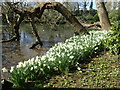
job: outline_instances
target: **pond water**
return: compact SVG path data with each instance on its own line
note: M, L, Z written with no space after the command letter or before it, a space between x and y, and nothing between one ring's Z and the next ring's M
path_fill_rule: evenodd
M68 37L69 38L74 35L74 28L70 25L69 24L54 26L54 27L50 25L37 25L37 29L42 42L43 42L43 47L41 48L38 44L37 48L33 49L29 49L32 44L33 43L34 43L36 39L32 33L32 30L30 25L28 24L23 24L22 26L21 24L20 30L20 34L21 38L20 41L18 41L2 43L2 67L6 67L8 69L12 66L17 64L17 63L21 61L28 60L28 59L33 57L42 55L46 53L49 49L50 48L56 43L65 41ZM9 29L11 28L3 28L3 32L2 37L3 35L3 40L6 40L11 38L13 32L11 32L13 31Z

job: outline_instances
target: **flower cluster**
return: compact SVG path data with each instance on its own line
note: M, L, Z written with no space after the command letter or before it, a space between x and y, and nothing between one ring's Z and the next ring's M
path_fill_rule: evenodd
M90 35L84 35L74 36L69 39L68 38L65 42L61 42L57 44L56 44L46 52L46 54L42 56L36 56L36 57L23 62L19 62L17 66L11 68L10 73L11 71L11 79L16 86L20 86L21 81L23 81L23 83L28 80L34 80L38 78L41 78L41 80L46 79L52 75L54 71L64 72L68 72L70 68L77 65L79 61L85 60L87 58L91 55L93 51L98 49L100 48L96 46L99 46L101 43L101 39L102 41L105 37L106 38L108 32L106 31L89 31ZM79 66L78 69L80 70Z

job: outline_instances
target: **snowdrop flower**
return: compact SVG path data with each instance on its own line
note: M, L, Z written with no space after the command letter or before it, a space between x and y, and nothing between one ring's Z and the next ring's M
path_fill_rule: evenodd
M29 61L34 62L35 58L33 58Z
M67 55L68 56L70 56L69 52Z
M23 63L21 62L20 61L16 67L18 68L23 67Z
M81 68L79 67L76 68L79 70L81 70Z
M28 65L28 61L24 61L23 66L24 67L26 67Z
M34 66L34 69L37 69L37 66Z
M48 61L52 61L56 60L52 57L48 59Z
M17 65L16 68L19 68L19 65Z
M58 68L56 67L54 67L54 70L58 70Z
M60 65L61 63L61 61L57 61L59 62Z
M36 56L35 61L36 64L39 60L39 56Z
M99 48L97 47L94 49L97 50Z
M41 66L41 62L39 60L38 65L39 66Z
M30 65L33 65L34 63L34 58L32 58L29 62Z
M41 71L44 71L42 70L44 69L40 68Z
M10 70L11 74L13 72L14 68L14 66L12 66Z
M74 57L75 56L70 56L70 59L73 59Z
M3 70L1 71L5 72L9 72L8 71L5 67L1 69Z
M44 68L46 65L47 64L43 64Z
M45 60L46 58L46 56L42 56L41 59L41 60Z
M48 67L49 70L50 68L50 66L46 66Z
M32 72L33 68L32 66L30 70L31 70Z

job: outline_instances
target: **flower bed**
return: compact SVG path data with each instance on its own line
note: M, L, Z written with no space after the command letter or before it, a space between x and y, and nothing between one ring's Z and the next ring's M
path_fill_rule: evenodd
M10 74L11 72L11 78L10 78L16 88L17 87L24 86L24 83L30 81L34 80L38 80L39 79L40 81L48 79L50 76L54 74L54 72L68 72L71 67L77 66L78 62L81 61L82 61L89 57L95 51L93 50L98 50L100 45L101 45L101 40L103 40L107 35L107 31L90 31L90 35L74 36L69 39L68 39L64 42L59 43L54 46L51 48L49 50L45 55L41 56L36 56L36 57L23 62L19 62L17 66L15 66L11 67Z

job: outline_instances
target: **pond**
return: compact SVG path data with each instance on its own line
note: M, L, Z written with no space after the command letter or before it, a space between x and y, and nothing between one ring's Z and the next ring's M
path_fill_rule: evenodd
M2 43L2 67L7 67L5 68L10 69L10 67L15 65L19 62L21 61L28 60L28 59L36 56L40 56L46 53L49 49L50 48L56 44L56 43L65 41L68 37L69 38L74 35L74 28L69 24L53 26L49 25L38 25L38 24L36 25L37 27L38 32L42 42L43 42L43 46L42 49L39 45L34 49L29 49L31 45L35 42L36 39L32 33L32 30L30 25L28 24L22 24L20 28L20 37L21 35L20 41L16 41L10 42ZM13 33L13 31L9 28L7 28L3 27L2 32L3 30L3 35L2 33L3 38L2 38L3 40L7 40L11 38Z

